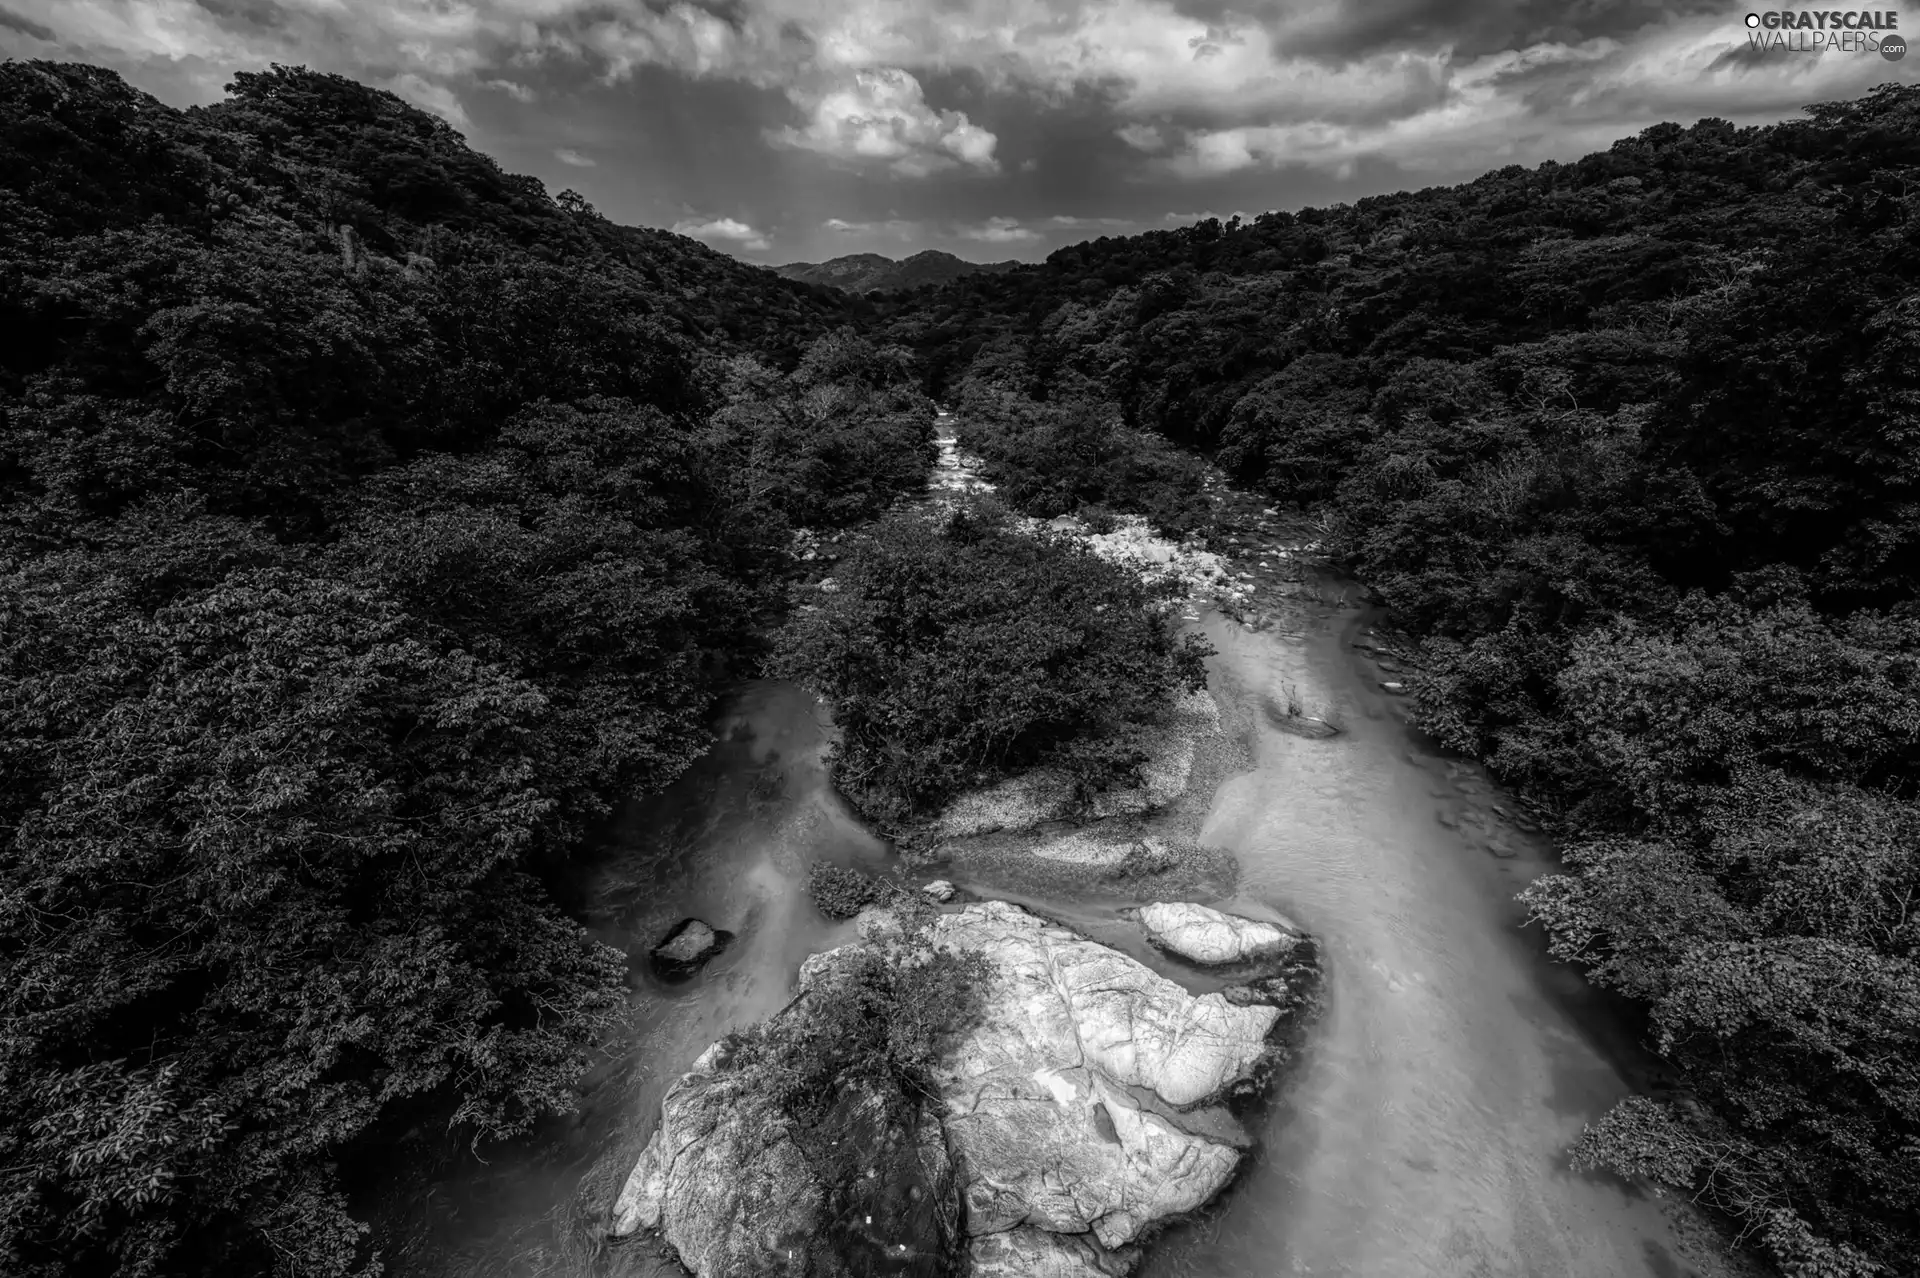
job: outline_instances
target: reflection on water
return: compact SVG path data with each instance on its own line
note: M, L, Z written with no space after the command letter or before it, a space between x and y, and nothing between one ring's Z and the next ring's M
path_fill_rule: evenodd
M1212 613L1199 623L1215 647L1211 684L1224 705L1295 701L1341 730L1326 738L1251 712L1255 766L1221 787L1202 838L1232 849L1241 859L1240 903L1282 910L1319 935L1328 972L1326 1011L1257 1134L1263 1143L1232 1191L1203 1218L1170 1233L1150 1254L1144 1278L1266 1278L1283 1275L1671 1278L1734 1272L1678 1204L1568 1171L1564 1152L1581 1127L1626 1092L1622 1071L1641 1062L1616 1012L1523 930L1513 893L1551 865L1540 845L1493 810L1498 797L1478 770L1428 751L1345 641L1363 621L1357 608L1334 607L1285 630L1250 631ZM666 1271L649 1245L602 1242L609 1204L651 1130L664 1089L709 1042L782 1006L802 958L849 935L814 911L802 887L812 860L880 864L887 855L824 783L825 726L813 700L787 684L759 683L739 691L720 727L721 744L670 792L628 813L613 849L577 886L594 933L632 955L632 1021L617 1053L589 1080L581 1116L442 1184L433 1241L396 1260L395 1272L423 1275L654 1275ZM648 972L645 951L689 914L738 938L691 982L667 987ZM1199 989L1206 977L1168 969L1107 901L1029 901Z

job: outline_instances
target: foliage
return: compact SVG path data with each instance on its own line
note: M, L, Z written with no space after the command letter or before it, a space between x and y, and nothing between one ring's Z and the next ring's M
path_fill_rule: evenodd
M984 784L1013 769L1047 763L1106 770L1112 759L1094 743L1148 720L1180 689L1203 686L1202 641L1178 637L1136 577L1071 541L1019 533L991 505L975 504L938 519L909 511L882 520L842 561L829 589L798 611L777 640L772 672L801 680L831 703L843 739L836 748L836 782L863 811L889 822L924 815L961 788Z
M370 1273L380 1263L346 1210L335 1170L418 1123L479 1144L564 1110L622 983L623 965L555 907L548 885L614 804L670 781L705 749L716 679L754 654L756 623L779 602L793 517L854 520L923 485L929 412L889 355L840 330L859 305L661 232L620 227L475 153L438 119L343 78L284 68L239 75L222 104L176 112L96 68L14 61L0 67L0 314L14 338L0 353L0 1079L0 1269L15 1274ZM725 419L728 360L750 361L780 384L768 399L798 425L763 440ZM772 489L741 455L777 454Z
M0 690L10 729L0 749L9 855L0 864L1 1145L7 1188L0 1242L8 1273L164 1272L180 1252L242 1270L353 1267L357 1233L328 1177L327 1158L390 1108L434 1092L456 1101L453 1122L483 1140L523 1131L535 1115L567 1108L595 1026L617 999L622 963L554 909L521 865L556 835L553 760L541 747L549 705L536 686L443 641L386 593L287 567L239 569L146 612L108 561L70 553L10 574Z
M1129 428L1119 421L1116 407L1090 397L1097 388L1081 388L1081 395L1056 387L1045 403L1035 402L1016 390L985 360L980 375L965 378L955 399L959 443L980 458L1000 497L1025 514L1044 519L1075 514L1096 523L1110 523L1113 513L1141 513L1162 529L1180 533L1203 531L1211 525L1211 504L1203 486L1204 464L1154 434Z
M843 527L875 518L902 495L922 489L937 454L932 435L933 407L915 384L909 359L899 348L878 348L848 329L820 336L806 349L792 375L783 376L750 358L737 359L726 369L724 403L713 416L706 444L731 462L751 501L776 511L799 528Z
M817 861L810 867L806 886L809 897L820 911L830 918L841 920L852 918L868 907L887 900L892 894L892 885L861 872Z
M764 1084L776 1107L804 1127L817 1125L829 1115L837 1096L869 1084L896 1103L916 1107L938 1098L933 1074L958 1038L979 1021L992 980L992 966L978 953L935 949L922 932L915 931L886 946L859 945L836 952L832 974L799 995L806 1006L729 1037L726 1046L730 1068L752 1071Z

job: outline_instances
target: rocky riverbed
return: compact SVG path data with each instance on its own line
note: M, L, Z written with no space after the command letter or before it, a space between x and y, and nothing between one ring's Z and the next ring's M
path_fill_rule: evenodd
M893 963L925 962L927 954L972 954L984 960L980 1002L931 1071L936 1094L898 1105L867 1080L852 1086L811 1124L780 1109L778 1071L764 1054L743 1064L729 1041L715 1045L667 1092L659 1125L618 1197L614 1235L642 1233L662 1240L700 1278L734 1274L949 1273L962 1266L976 1278L1106 1278L1130 1272L1153 1233L1205 1205L1231 1181L1251 1140L1234 1113L1236 1104L1262 1096L1290 1032L1312 1005L1317 975L1312 944L1303 934L1211 912L1209 922L1258 937L1238 985L1197 996L1129 956L1014 904L986 900L925 917L875 909L860 917L861 940L809 958L800 970L798 993L767 1029L797 1052L844 989L844 973L862 953L882 952ZM844 1161L808 1154L823 1129L861 1142L863 1157ZM1191 921L1189 903L1148 906Z

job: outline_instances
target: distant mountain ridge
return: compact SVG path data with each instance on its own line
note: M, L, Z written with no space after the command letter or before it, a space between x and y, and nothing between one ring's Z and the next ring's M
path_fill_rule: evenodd
M898 261L875 253L850 254L820 263L798 262L772 268L781 276L805 283L825 285L856 293L904 290L932 284L940 284L978 274L1002 274L1023 264L1018 262L973 263L939 250L925 250Z

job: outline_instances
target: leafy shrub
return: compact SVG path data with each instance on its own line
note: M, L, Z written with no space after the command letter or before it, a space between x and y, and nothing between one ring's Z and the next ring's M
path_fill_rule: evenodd
M831 702L842 737L835 758L836 781L858 807L880 820L899 820L925 814L962 788L981 785L1015 769L1051 762L1077 769L1094 785L1114 768L1113 750L1094 743L1120 736L1166 707L1178 691L1204 686L1204 641L1179 637L1134 573L1097 558L1070 540L1017 533L991 504L974 504L941 519L906 511L883 521L841 561L831 591L815 592L778 637L770 670L799 680Z
M860 872L816 861L810 868L806 888L810 898L822 913L833 919L852 919L866 908L886 900L897 891L892 885Z
M764 1079L778 1108L805 1127L816 1125L830 1113L837 1093L856 1084L871 1084L894 1104L915 1107L937 1095L932 1075L959 1036L979 1021L990 989L993 968L981 954L935 950L922 932L913 931L890 946L862 945L843 951L830 976L801 995L806 1006L727 1039L730 1064Z
M812 1218L803 1225L806 1273L823 1278L852 1278L880 1272L910 1278L948 1278L962 1269L962 1202L938 1120L935 1072L984 1009L993 970L982 955L935 950L924 931L911 928L882 947L867 945L839 949L796 1000L772 1019L727 1037L716 1060L740 1098L737 1109L755 1146L789 1142L799 1149L819 1193L803 1201Z
M1176 533L1206 532L1213 527L1212 503L1204 485L1205 468L1200 460L1176 449L1162 436L1123 425L1117 406L1089 397L1055 396L1042 404L1011 392L998 381L967 380L959 397L956 430L961 444L980 458L1003 500L1025 514L1045 519L1065 514L1081 515L1101 531L1111 528L1115 513L1143 514L1159 528Z

